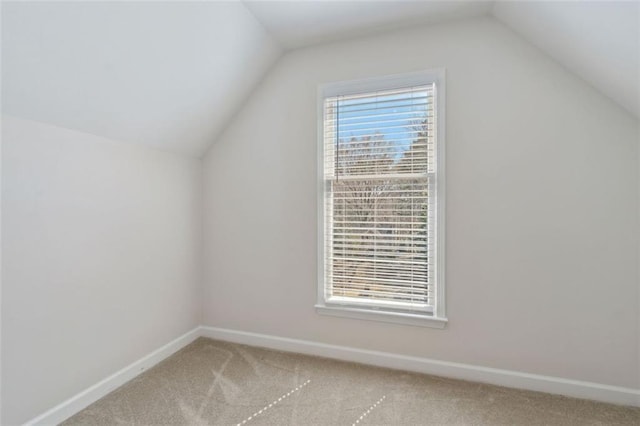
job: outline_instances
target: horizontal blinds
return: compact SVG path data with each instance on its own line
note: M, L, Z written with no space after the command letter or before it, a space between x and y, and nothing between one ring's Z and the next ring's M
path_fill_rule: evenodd
M325 287L327 300L343 303L362 304L408 310L430 310L434 305L433 270L433 234L435 192L434 85L327 98L324 104L324 151L325 203Z

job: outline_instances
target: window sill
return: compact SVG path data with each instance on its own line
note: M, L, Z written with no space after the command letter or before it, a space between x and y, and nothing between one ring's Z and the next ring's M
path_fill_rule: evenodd
M445 328L448 320L445 318L436 317L428 315L423 315L406 313L382 311L368 309L364 309L352 307L332 306L317 304L315 307L318 314L342 317L365 320L386 322L407 325L427 327L441 329Z

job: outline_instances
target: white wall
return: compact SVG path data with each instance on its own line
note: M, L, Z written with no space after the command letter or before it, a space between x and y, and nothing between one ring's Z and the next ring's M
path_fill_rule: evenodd
M201 169L199 160L180 157L153 149L128 145L87 134L20 119L4 116L2 120L2 245L3 259L2 282L2 387L3 391L2 424L18 424L32 418L172 340L199 324L201 224Z
M490 17L474 20L291 51L278 63L205 158L205 291L204 321L206 325L595 382L638 388L638 151L637 120ZM435 68L447 68L447 311L450 322L445 330L440 330L316 315L313 307L316 299L316 88L321 83Z

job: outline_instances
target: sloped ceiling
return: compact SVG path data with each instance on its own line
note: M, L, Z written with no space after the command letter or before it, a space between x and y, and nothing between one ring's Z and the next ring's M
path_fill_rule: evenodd
M13 2L2 4L2 105L4 113L73 129L121 141L144 144L184 154L198 156L203 153L280 53L280 49L250 12L240 2L47 2Z
M490 14L548 54L572 72L585 80L634 115L640 118L640 2L636 1L478 1L342 1L336 2L302 1L293 3L284 1L248 1L247 6L281 45L288 49L417 24L439 23L448 20Z
M492 6L492 2L483 0L465 1L352 1L266 1L244 0L247 6L281 45L288 49L363 35L414 25L432 24L454 19L465 18L487 14Z
M551 56L571 71L584 79L637 117L640 117L640 2L633 1L619 2L608 1L602 2L541 2L496 2L492 12L495 17Z
M187 2L2 2L2 113L78 130L121 141L148 145L186 155L199 156L205 152L270 67L286 49L374 33L407 26L438 23L453 19L491 14L633 114L640 118L640 46L638 2L540 2L434 1L268 1Z

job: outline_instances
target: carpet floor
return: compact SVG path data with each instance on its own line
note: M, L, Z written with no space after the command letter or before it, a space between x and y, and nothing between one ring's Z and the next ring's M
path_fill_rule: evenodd
M63 425L357 425L640 425L640 409L443 378L259 348L201 338L67 420Z

